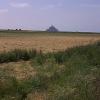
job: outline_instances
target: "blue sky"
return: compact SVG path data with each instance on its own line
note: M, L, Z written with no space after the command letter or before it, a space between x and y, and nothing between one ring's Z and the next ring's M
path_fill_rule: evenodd
M0 27L1 29L10 28L16 29L17 28L27 29L38 30L43 30L47 29L50 25L55 25L59 30L64 31L89 31L100 32L100 0L0 0Z

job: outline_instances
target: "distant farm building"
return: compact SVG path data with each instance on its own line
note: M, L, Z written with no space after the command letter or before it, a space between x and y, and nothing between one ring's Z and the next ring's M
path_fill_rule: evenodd
M50 32L58 32L58 31L57 27L56 29L53 25L51 26L45 31Z

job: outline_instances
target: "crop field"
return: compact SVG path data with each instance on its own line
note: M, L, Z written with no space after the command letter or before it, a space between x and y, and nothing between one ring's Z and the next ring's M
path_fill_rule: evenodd
M53 33L49 34L47 33L40 34L42 33L37 34L29 33L30 34L16 32L18 33L7 33L3 32L5 33L0 33L0 100L100 100L100 35L98 34L68 34L63 33L61 34L57 34L57 33L53 35Z
M51 35L47 33L46 35L46 33L42 35L42 33L38 34L39 35L33 34L29 34L29 36L27 32L27 34L17 34L17 36L14 32L14 34L10 34L9 36L9 33L5 35L5 32L3 36L2 34L0 37L0 52L5 51L7 51L12 50L17 48L18 50L18 48L23 49L32 49L32 48L37 50L38 51L42 50L44 52L52 52L64 50L68 48L71 48L76 46L85 45L96 42L96 41L100 40L100 35L90 35L92 34L88 35L82 35L78 34L74 35L75 34L71 35L67 34L67 36L65 33L65 35L61 33L63 35L56 34L52 35L54 34Z

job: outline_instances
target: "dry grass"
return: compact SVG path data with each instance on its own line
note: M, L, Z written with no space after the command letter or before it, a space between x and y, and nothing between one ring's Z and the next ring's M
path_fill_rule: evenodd
M20 49L22 48L29 49L33 48L37 50L42 50L44 52L49 52L62 50L76 46L83 45L84 45L95 42L96 41L100 40L100 36L93 36L89 35L91 36L42 36L44 37L38 36L19 36L15 37L15 36L4 37L0 37L0 52L1 52L5 50L5 51L12 50L16 48L20 48Z
M0 70L6 71L4 72L8 74L7 75L11 76L12 77L16 77L16 79L21 80L26 80L30 78L31 77L35 76L36 74L36 70L30 65L30 61L24 62L26 61L23 61L19 62L15 62L17 63L13 62L9 63L0 64Z
M33 100L34 97L34 100L47 100L47 98L46 93L41 92L43 93L36 92L34 93L29 94L26 100Z

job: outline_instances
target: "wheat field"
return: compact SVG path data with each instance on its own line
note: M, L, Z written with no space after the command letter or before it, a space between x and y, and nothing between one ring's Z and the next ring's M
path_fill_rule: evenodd
M43 37L39 36L11 36L7 37L0 37L0 52L5 51L7 51L12 50L17 48L18 50L18 48L23 49L35 49L39 51L40 50L42 50L44 52L52 52L64 50L68 48L71 48L77 46L84 45L88 44L93 43L100 40L100 36L41 36Z

